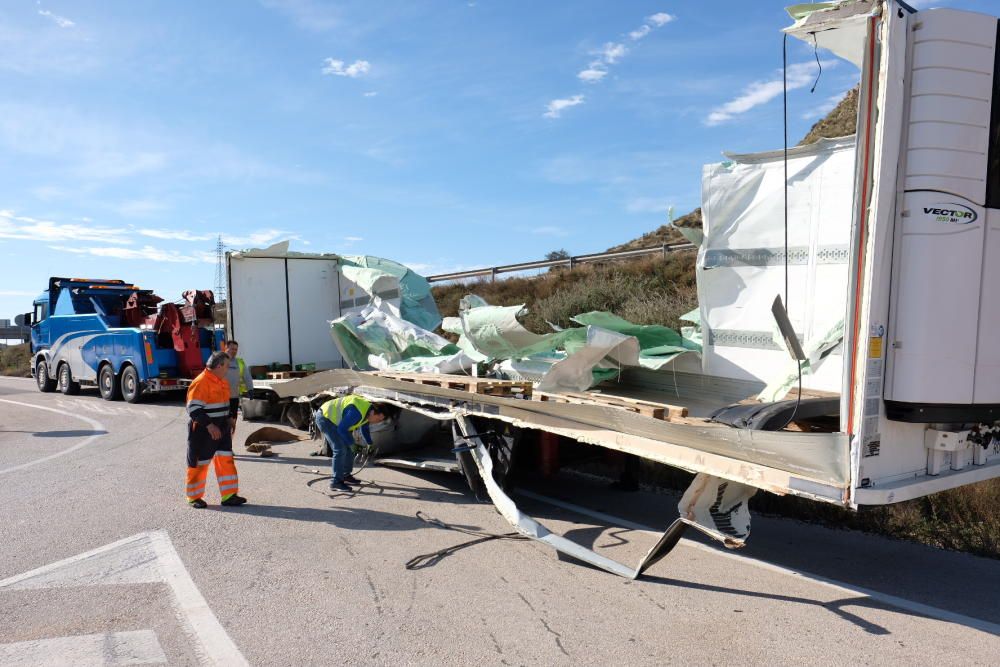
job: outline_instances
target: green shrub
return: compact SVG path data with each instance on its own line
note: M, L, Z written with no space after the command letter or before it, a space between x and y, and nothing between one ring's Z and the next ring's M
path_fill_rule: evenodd
M0 375L23 377L30 377L30 354L28 344L20 344L11 346L0 348Z

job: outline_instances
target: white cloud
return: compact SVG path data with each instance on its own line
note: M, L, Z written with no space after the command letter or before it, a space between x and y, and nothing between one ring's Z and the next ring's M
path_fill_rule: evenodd
M660 27L672 21L676 20L676 16L663 12L659 12L648 17L647 19L649 23L656 27Z
M60 224L50 221L40 220L25 216L18 216L8 210L2 210L0 214L0 238L16 240L36 241L54 243L76 241L98 241L126 245L131 243L128 231L120 228L112 228L92 225Z
M627 49L624 44L608 42L602 48L599 53L606 64L614 64L627 53Z
M378 95L377 91L368 91L363 93L363 97L369 98L374 97Z
M166 210L169 207L164 202L148 199L127 200L114 207L117 212L123 216L128 217L146 217Z
M634 41L638 41L646 36L652 31L652 26L645 24L636 29L628 33L629 38Z
M628 54L628 48L623 43L615 42L607 42L601 48L593 53L598 58L588 64L587 68L577 72L577 78L584 83L595 84L603 80L609 74L608 67L617 63ZM646 21L638 28L628 33L628 37L631 41L636 42L644 38L657 28L675 19L672 15L661 12L647 17ZM558 108L554 113L550 106L550 112L545 115L548 117L558 117Z
M72 27L76 24L71 20L62 16L57 15L48 10L41 9L38 10L38 14L52 21L60 28L68 28Z
M580 80L586 83L597 83L608 74L607 70L602 68L601 64L599 63L593 63L586 69L579 72L577 76Z
M213 253L202 252L191 255L179 253L175 251L168 251L147 245L141 248L128 248L109 246L87 247L50 245L49 247L58 251L108 258L130 260L141 260L176 263L215 263L216 259Z
M217 235L209 234L197 234L184 230L137 229L139 234L148 237L166 240L174 240L194 242L207 241L217 238Z
M543 116L549 118L559 118L563 110L567 108L583 104L584 100L584 95L579 94L568 98L551 100L547 105L547 109Z
M713 109L705 119L705 124L711 126L717 125L727 121L756 107L764 104L781 95L783 87L780 70L774 79L763 81L757 81L752 83L745 88L741 95L726 103ZM802 88L811 84L815 79L817 71L816 63L812 61L793 64L787 68L787 89L792 90ZM836 61L823 61L823 68L829 68L836 65Z
M226 245L235 248L265 247L273 244L281 240L299 240L299 236L287 231L274 229L257 230L245 236L239 236L222 233L223 243Z
M630 213L666 213L672 205L671 201L662 198L640 197L636 197L626 202L626 210Z
M363 237L353 236L346 236L348 237L344 237L344 241L351 243L363 241Z
M346 64L343 60L327 58L324 61L325 65L322 70L322 74L354 78L358 78L368 74L371 68L371 64L365 60L357 60L350 64Z
M315 32L325 32L337 27L340 23L339 10L331 4L314 0L260 0L263 6L277 11L287 16L299 27Z
M551 226L543 226L537 227L531 230L531 233L535 235L558 237L564 237L569 236L569 232L565 228L549 225Z

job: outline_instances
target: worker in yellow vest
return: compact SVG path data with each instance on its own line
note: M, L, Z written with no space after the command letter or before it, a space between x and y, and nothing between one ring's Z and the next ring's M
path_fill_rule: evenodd
M241 397L253 393L253 380L243 359L238 357L239 343L233 339L225 342L225 351L229 358L226 378L230 388L230 402L231 430L234 431Z
M359 395L349 394L326 402L314 414L316 425L331 448L332 456L332 478L330 486L331 490L344 491L351 491L349 484L360 483L352 474L354 457L352 450L354 439L354 432L359 431L367 444L372 445L369 425L383 422L393 411L392 406L371 402Z

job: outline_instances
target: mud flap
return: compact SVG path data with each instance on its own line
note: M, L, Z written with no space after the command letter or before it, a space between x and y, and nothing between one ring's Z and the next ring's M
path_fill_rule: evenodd
M756 492L755 488L699 473L678 504L682 516L673 522L635 568L620 563L552 532L543 525L520 510L514 501L494 479L494 464L487 445L488 439L496 434L478 434L470 418L455 416L455 445L474 464L478 474L476 484L484 489L498 511L520 534L543 543L568 556L622 577L635 579L668 554L679 542L689 524L722 542L729 548L741 547L749 533L750 517L746 501ZM465 471L468 476L472 472L470 465Z

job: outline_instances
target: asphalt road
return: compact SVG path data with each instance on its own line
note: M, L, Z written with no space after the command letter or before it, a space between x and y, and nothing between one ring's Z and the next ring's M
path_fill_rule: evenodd
M4 378L0 388L0 664L234 664L274 665L341 664L985 664L995 664L1000 653L1000 626L994 624L1000 592L1000 562L785 520L755 517L748 547L737 553L687 540L639 581L631 582L569 561L534 541L491 541L459 550L411 571L403 565L412 558L465 541L469 536L430 525L416 514L475 530L504 534L511 529L491 505L474 502L460 478L441 473L409 473L379 468L364 471L367 482L356 495L327 495L315 467L325 473L326 459L309 458L310 442L278 446L279 458L261 459L236 446L241 490L251 503L243 508L222 508L212 479L207 510L191 510L183 500L185 413L180 401L158 400L136 406L104 402L92 391L76 397L37 393L32 381ZM663 529L677 514L671 498L648 493L616 494L597 482L567 476L518 496L523 508L551 528L620 561L634 565L656 538L641 526ZM240 422L237 443L258 426Z

